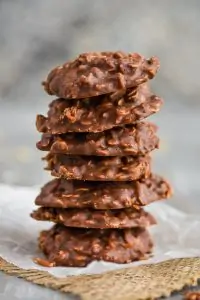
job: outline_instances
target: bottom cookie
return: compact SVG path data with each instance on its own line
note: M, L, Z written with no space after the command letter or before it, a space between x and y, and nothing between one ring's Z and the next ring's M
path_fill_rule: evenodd
M57 224L49 230L40 232L39 242L39 246L47 258L50 266L60 266L83 267L95 260L100 260L122 264L125 263L129 263L136 260L142 260L148 257L152 250L153 244L149 234L147 230L140 228L118 230L120 229L95 229L73 228L68 228Z

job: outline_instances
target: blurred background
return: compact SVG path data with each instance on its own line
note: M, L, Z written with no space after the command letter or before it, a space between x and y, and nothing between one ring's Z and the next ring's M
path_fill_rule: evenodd
M46 94L40 84L51 69L82 52L108 50L120 50L132 52L138 52L148 57L155 55L159 57L161 62L161 68L157 76L151 83L153 91L166 100L162 111L152 118L160 127L159 134L162 140L161 149L154 154L154 170L168 178L174 186L175 194L174 199L170 203L185 210L197 212L197 207L192 206L195 200L200 213L200 175L200 140L199 136L200 124L200 57L200 1L190 0L155 0L147 1L122 0L98 1L76 0L36 0L32 1L20 0L0 0L0 182L17 185L41 185L48 180L48 174L42 170L43 164L40 159L43 153L36 150L35 143L40 138L35 128L35 117L37 113L46 114L48 105L53 98Z

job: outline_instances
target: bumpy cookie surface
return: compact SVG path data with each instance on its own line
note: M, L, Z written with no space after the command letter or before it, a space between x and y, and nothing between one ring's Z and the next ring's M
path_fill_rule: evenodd
M48 221L58 223L68 227L94 228L99 228L103 229L108 228L125 228L142 227L144 228L151 225L156 224L154 217L150 214L142 209L139 210L134 208L130 208L118 210L95 210L86 208L84 209L68 209L58 208L40 207L31 214L34 219L44 221Z
M55 179L45 184L35 201L36 205L47 207L64 208L82 208L105 209L118 209L132 207L140 207L158 200L169 198L172 193L171 187L167 181L158 175L152 175L148 178L136 181L126 182L97 182L59 179Z
M162 99L152 94L147 85L140 85L139 87L116 95L111 94L109 95L101 95L94 101L89 98L81 100L75 100L55 99L49 106L47 117L38 114L36 121L36 127L39 132L55 134L61 134L69 132L100 132L117 126L121 126L127 124L132 124L149 116L159 111L163 103Z
M60 225L56 225L49 230L40 232L39 245L41 249L47 257L46 264L50 266L60 266L83 267L95 260L101 260L118 263L128 263L137 260L148 258L148 254L152 251L153 243L147 230L140 228L119 230L113 229L108 229L104 230L100 229L91 229L69 228Z
M127 54L122 52L98 52L94 53L85 53L78 56L74 61L68 62L61 66L57 67L50 72L47 78L43 83L45 90L51 95L55 95L61 98L79 98L92 97L108 93L110 93L136 86L154 77L159 67L159 62L157 58L153 57L149 59L146 59L142 56L136 53Z
M147 122L141 122L134 125L127 125L123 127L116 127L112 129L102 132L98 133L69 133L61 135L43 134L41 140L37 144L37 148L44 151L49 151L52 153L56 153L76 155L84 155L107 156L119 156L134 155L132 156L144 155L150 152L159 146L159 139L156 134L157 128L154 124Z
M70 156L62 154L53 154L49 153L44 159L47 161L47 165L46 170L50 170L52 175L58 177L62 177L68 180L71 179L83 180L100 181L126 181L137 180L141 178L147 178L150 174L150 166L151 160L148 155L136 157L132 156L124 156L120 157L112 156L108 157L92 156Z

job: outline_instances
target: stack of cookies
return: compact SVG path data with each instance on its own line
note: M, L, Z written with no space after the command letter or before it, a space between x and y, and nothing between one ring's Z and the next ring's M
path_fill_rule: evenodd
M149 153L158 147L159 139L156 134L158 128L153 124L141 120L159 111L163 100L151 93L147 82L154 77L159 67L158 59L154 57L147 59L136 53L130 54L119 52L84 53L74 60L52 70L43 84L48 94L55 95L59 98L50 103L47 117L38 114L36 124L37 130L43 133L41 139L37 144L37 148L48 153L44 159L47 163L46 169L50 171L53 176L57 177L43 187L35 202L40 207L30 215L37 220L50 221L57 223L49 230L41 232L39 239L39 246L47 258L50 266L85 266L93 260L101 260L119 263L126 263L146 258L151 253L153 244L147 228L156 223L154 217L143 209L144 206L157 200L168 198L171 194L170 186L163 178L151 172L151 158Z

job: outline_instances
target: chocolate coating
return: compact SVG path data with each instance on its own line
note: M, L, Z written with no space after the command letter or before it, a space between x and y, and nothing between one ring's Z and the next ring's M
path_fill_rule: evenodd
M134 125L127 125L123 127L117 127L103 132L97 133L69 133L61 135L43 134L41 140L37 144L37 148L44 151L49 151L52 153L56 153L78 155L85 155L108 156L119 156L134 155L132 156L144 155L153 150L159 147L159 139L156 135L157 128L154 124L146 122L141 122Z
M70 156L62 154L49 154L44 158L47 162L46 170L50 170L52 175L58 177L62 177L66 179L88 180L95 181L125 181L136 180L150 175L150 156L144 156L136 157L132 156L114 157L86 156Z
M148 258L148 254L152 251L153 243L147 230L141 228L120 230L112 229L103 230L93 229L86 229L68 228L59 225L55 225L51 229L40 233L39 246L48 259L50 265L59 266L83 267L95 260L101 260L118 263L129 263L133 261Z
M49 106L49 110L47 116L37 115L36 122L36 127L39 132L55 134L61 134L69 132L100 132L118 126L135 123L159 111L163 102L161 98L151 94L148 87L146 85L142 85L137 88L128 91L123 95L112 94L99 96L94 100L90 99L75 100L55 99Z
M59 179L55 179L45 184L35 201L36 205L47 207L64 208L82 208L105 209L118 209L132 207L140 207L158 200L169 198L172 193L169 183L167 182L161 177L157 175L153 175L148 178L137 181L125 182L99 182L83 181Z
M126 89L140 84L154 77L159 67L159 62L157 58L153 57L149 59L146 59L142 56L136 53L126 54L122 52L95 52L91 53L85 53L80 55L73 61L67 62L61 66L59 66L52 70L49 74L46 81L42 82L47 93L51 95L55 95L61 98L79 98L92 97L117 91Z
M151 225L156 224L154 217L150 214L142 209L129 208L121 210L95 210L87 208L83 209L68 209L56 208L40 207L31 214L32 218L43 221L49 221L62 224L65 226L70 227L97 228L102 228L100 229L109 228L125 228L142 227L146 227Z

